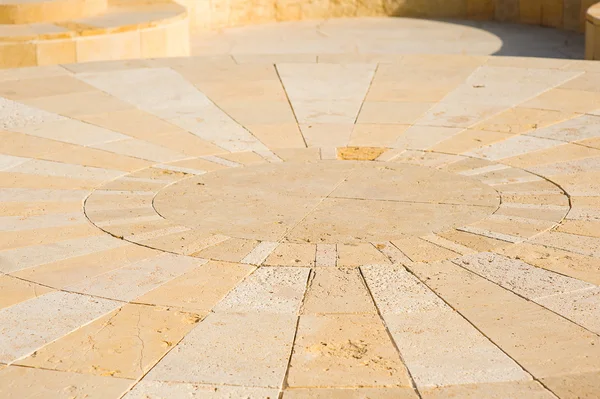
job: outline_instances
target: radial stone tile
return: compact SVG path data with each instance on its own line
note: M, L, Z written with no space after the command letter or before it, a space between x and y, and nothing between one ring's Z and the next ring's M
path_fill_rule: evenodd
M284 377L293 339L296 322L296 315L268 313L214 313L209 316L187 335L179 345L157 364L144 380L151 381L179 381L193 383L207 383L278 388L281 386Z
M424 387L522 380L530 379L529 375L484 336L403 268L379 266L362 268L368 284L385 321L418 387Z
M120 303L104 299L57 291L43 295L4 309L0 312L2 340L0 344L0 362L11 362L34 351L40 347L119 307ZM22 333L27 330L27 334Z
M472 36L486 26L402 19L368 20L367 26L350 19L290 23L284 39L272 34L277 24L212 34L202 49L229 48L230 55L73 65L4 71L0 75L0 388L1 398L288 398L600 398L600 198L599 69L593 62L465 55L404 55L424 39L462 44L432 45L438 51L482 50ZM560 14L572 25L584 2L520 1L495 1L499 18L545 16L544 24ZM232 23L248 12L213 2L206 11ZM360 11L377 2L309 2L311 6ZM514 37L489 28L487 45L509 51ZM479 15L483 1L458 0L438 5ZM535 42L542 52L569 51L567 44ZM420 1L385 2L376 7L410 7ZM313 16L302 2L293 18ZM376 34L378 41L369 44L367 34ZM290 51L291 39L304 42ZM269 47L270 54L251 53Z
M377 315L335 314L337 315L311 315L301 316L289 370L288 383L290 387L315 387L324 386L337 387L386 386L393 385L410 386L410 378L381 321Z

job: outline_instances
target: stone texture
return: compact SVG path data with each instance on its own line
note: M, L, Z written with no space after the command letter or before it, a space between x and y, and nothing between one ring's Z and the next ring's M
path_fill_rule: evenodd
M403 268L384 266L373 266L362 268L376 303L389 330L397 345L410 372L418 388L453 385L523 380L530 379L529 375L511 359L418 280Z
M198 315L182 313L144 305L125 305L125 306L105 316L38 350L32 355L17 362L18 364L31 367L131 379L140 378L190 330L194 327L199 320Z
M370 296L359 272L355 269L323 268L318 268L313 271L313 275L307 290L302 309L303 314L370 313L375 313L376 311Z
M563 59L477 56L485 53L576 56L577 35L519 27L520 32L485 22L462 25L423 19L348 19L258 25L207 34L201 50L222 53L210 56L80 64L0 72L0 153L0 337L0 397L334 397L536 397L594 397L598 391L600 226L598 109L599 69L593 63ZM202 16L205 26L245 23L245 18L320 18L390 12L427 16L431 10L403 2L277 2L279 17L271 4L187 2L191 16ZM186 45L155 25L151 34L134 33L147 54ZM489 3L462 0L438 3L440 13L490 17ZM540 22L573 26L574 1L560 11L540 2ZM537 4L495 2L505 17L538 19ZM454 55L408 54L418 51L466 52ZM99 22L106 30L123 21L117 17ZM124 39L114 55L134 44ZM534 46L523 41L524 34L536 39Z
M597 271L600 270L600 260L596 258L586 256L555 248L527 243L517 244L496 250L500 253L515 259L517 259L535 266L556 272L564 275L569 276L598 285L600 281Z
M127 399L158 399L166 397L191 398L199 394L206 398L238 397L261 398L276 398L279 392L278 389L247 387L221 386L202 385L194 383L147 381L145 380L140 382L130 391L123 397Z
M55 291L4 309L0 310L0 317L2 327L0 331L5 339L2 340L0 348L0 358L2 362L8 363L30 354L46 344L53 341L90 322L108 313L121 306L118 302L71 293ZM28 331L27 335L22 333Z
M91 278L125 266L136 262L143 259L152 258L156 256L157 252L147 248L129 244L115 248L104 250L47 263L12 273L16 277L36 282L53 287L62 288L78 283L83 280Z
M406 387L410 386L409 376L396 351L378 315L307 315L300 317L299 325L287 381L290 387L316 387L320 386L343 387L399 385Z
M2 262L0 265L0 271L7 273L25 269L87 254L118 247L125 245L125 243L108 236L96 237L87 237L62 241L54 243L28 247L25 247L2 251L0 255Z
M137 262L67 287L68 290L91 295L95 295L117 299L124 301L129 301L181 275L188 271L200 266L206 262L191 258L177 256L170 254L162 254L155 257Z
M0 393L4 397L13 399L25 397L37 398L52 397L66 399L78 396L101 399L108 396L117 397L125 393L132 384L131 380L92 375L38 369L22 367L8 367L0 371Z
M309 270L301 268L277 267L261 267L230 292L228 296L216 306L215 312L258 312L288 314L295 314L298 310L305 291Z
M299 123L354 123L375 70L375 65L336 65L332 64L302 65L277 64L278 71Z
M283 381L294 335L297 316L289 314L216 313L210 315L184 338L182 342L156 365L146 377L146 381L180 381L192 383L206 383L278 388Z
M0 309L11 306L53 291L51 288L34 283L22 280L6 275L2 275L0 278Z
M451 386L428 389L421 392L423 398L430 399L439 399L451 397L458 397L472 399L482 397L493 399L497 399L514 396L518 397L521 396L536 399L549 399L555 396L538 382L532 381L524 381L522 382L473 384Z
M542 269L531 266L519 260L506 258L490 253L481 253L476 255L471 255L456 259L455 263L476 273L520 295L535 301L541 298L593 288L593 285Z
M161 306L178 308L201 314L206 314L234 287L245 277L255 269L251 266L224 262L217 262L211 261L184 274L134 299L138 303L144 303Z
M282 243L270 254L264 262L265 265L280 266L306 266L306 267L315 265L316 253L316 245L306 244Z
M593 359L597 346L597 335L590 332L539 306L520 297L486 280L447 262L435 264L410 266L420 279L427 279L429 287L478 327L487 336L535 377L542 378L571 373L574 367L582 371L597 371L598 365Z
M343 389L323 388L287 389L284 393L283 397L287 399L324 398L349 398L354 399L363 398L400 399L411 399L417 397L415 392L412 388L404 387L396 387L392 388L349 388Z

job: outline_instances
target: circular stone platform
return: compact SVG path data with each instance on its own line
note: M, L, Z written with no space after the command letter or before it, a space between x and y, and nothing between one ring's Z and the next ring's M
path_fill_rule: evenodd
M0 397L5 398L268 398L554 398L597 397L600 389L600 66L592 62L554 59L445 55L414 55L373 58L345 54L344 61L285 55L241 60L226 56L96 63L0 71Z
M313 163L270 164L216 172L212 174L183 180L159 191L153 202L154 207L163 218L206 233L223 234L238 238L301 243L333 243L338 244L387 240L401 238L403 234L420 235L476 221L492 213L499 206L496 190L475 180L417 166L386 163L365 163L325 161Z
M315 54L322 60L344 61L344 56L355 55L389 57L394 55L411 54L453 54L517 56L582 59L584 55L584 34L524 24L513 24L504 22L455 20L428 20L424 19L377 17L364 17L321 20L309 20L271 23L222 29L196 33L191 36L191 54L201 56L229 54L237 60L249 62L261 56L274 58L283 54L294 54L297 61L310 59L310 55Z

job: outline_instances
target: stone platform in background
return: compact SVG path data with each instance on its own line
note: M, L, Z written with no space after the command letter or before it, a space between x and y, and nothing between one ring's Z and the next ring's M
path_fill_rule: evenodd
M304 54L246 57L228 55L51 66L0 71L0 398L278 398L558 398L598 397L600 386L600 64L578 60L455 55Z
M517 56L584 59L584 36L580 33L529 25L488 21L448 20L435 20L377 17L364 17L271 23L249 26L226 28L205 32L196 33L191 36L191 54L197 56L220 55L232 55L239 63L262 62L269 58L274 61L292 55L295 62L315 62L315 54L320 61L333 62L393 60L393 57L406 54L455 54Z
M8 68L95 61L184 56L211 53L259 54L255 50L265 47L276 54L305 52L323 54L324 49L336 53L358 54L365 46L376 53L449 53L578 58L600 59L600 7L595 0L316 0L307 1L287 0L114 0L0 0L0 68ZM294 23L273 27L267 25L273 23L370 17L375 18L397 17L455 21L453 25L404 19L372 20L361 25L338 23ZM282 34L287 40L270 36ZM257 28L249 25L265 25Z

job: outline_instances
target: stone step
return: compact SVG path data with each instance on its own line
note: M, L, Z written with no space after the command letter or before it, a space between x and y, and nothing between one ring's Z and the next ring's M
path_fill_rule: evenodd
M166 2L149 4L121 1L109 2L107 10L97 15L70 19L52 23L10 24L0 24L0 68L5 68L93 61L189 55L189 24L186 8L172 2Z

